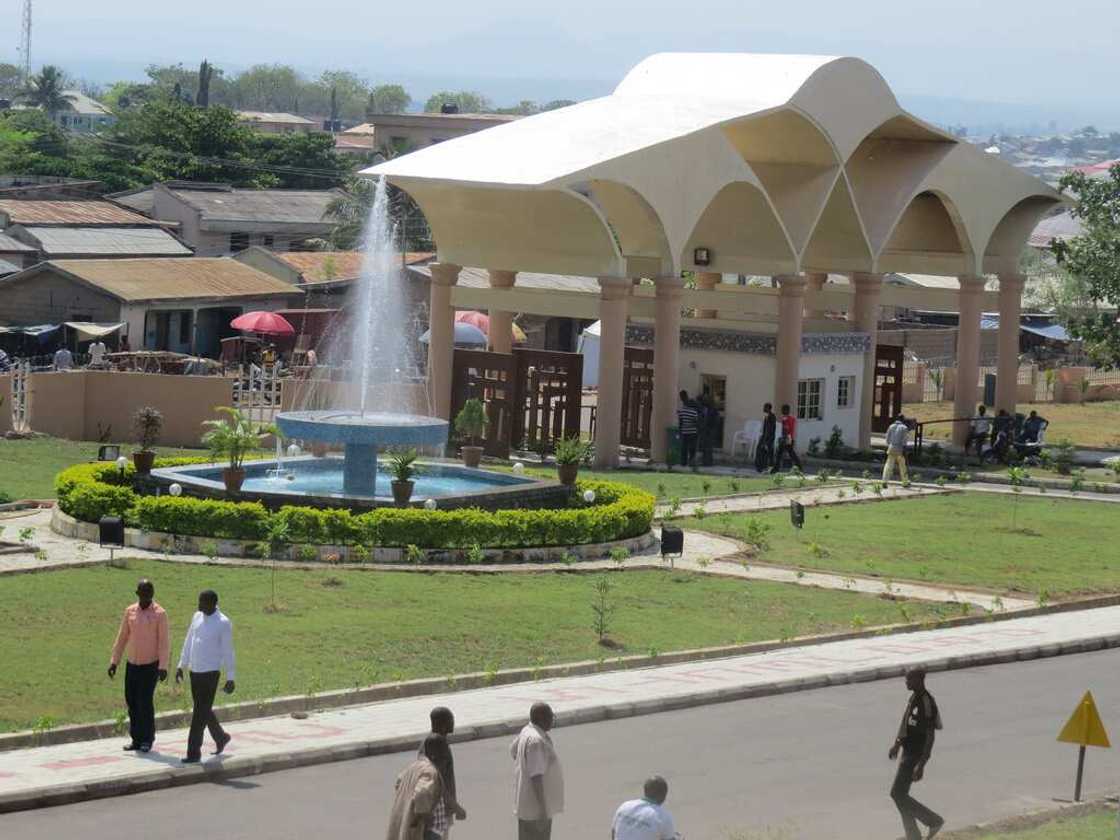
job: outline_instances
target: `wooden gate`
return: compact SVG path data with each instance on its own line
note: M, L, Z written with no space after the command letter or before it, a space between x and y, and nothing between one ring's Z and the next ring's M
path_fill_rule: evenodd
M562 437L571 437L580 435L580 423L583 359L582 354L525 349L514 349L513 354L516 364L514 411L511 442L519 448L536 452L551 451L554 441Z
M893 420L902 410L903 358L903 346L884 345L877 345L875 352L874 397L872 417L872 431L878 433L885 432Z
M651 425L653 394L654 352L649 349L625 347L622 390L622 425L620 435L620 443L625 446L647 449L651 446Z
M514 407L519 404L516 396L517 366L514 355L477 350L455 349L453 359L451 409L452 431L454 433L454 419L468 399L475 398L482 400L486 407L488 423L483 445L485 454L500 458L508 458L513 439Z

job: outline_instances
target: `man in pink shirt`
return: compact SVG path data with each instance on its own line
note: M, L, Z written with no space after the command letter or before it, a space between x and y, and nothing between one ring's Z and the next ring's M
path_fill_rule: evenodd
M108 676L114 678L122 655L128 650L125 675L125 698L129 712L131 741L122 748L126 751L150 752L155 738L154 693L158 682L166 681L170 649L167 614L161 606L154 601L154 585L146 578L137 583L137 602L126 608L112 650Z

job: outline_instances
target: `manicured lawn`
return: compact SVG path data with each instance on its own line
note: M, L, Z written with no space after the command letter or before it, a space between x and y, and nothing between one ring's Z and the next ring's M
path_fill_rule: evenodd
M1077 445L1110 448L1120 448L1120 400L1079 404L1055 404L1051 403L1021 404L1016 409L1026 415L1033 409L1051 422L1046 433L1046 440L1052 444L1067 437ZM903 413L920 421L949 419L956 416L951 402L943 401L903 405ZM946 439L950 437L952 425L947 423L926 427L926 437Z
M710 496L730 495L736 493L756 492L772 489L773 485L769 476L757 476L752 470L745 476L705 475L678 468L671 472L662 472L634 470L580 470L580 477L626 483L644 490L658 497L659 501L667 501L675 497L683 499ZM557 475L554 467L527 467L524 474L554 479ZM787 473L784 487L788 488L796 484Z
M15 499L55 497L54 478L61 470L74 464L96 460L99 444L95 442L80 442L54 438L39 438L23 440L9 440L0 438L0 491ZM167 457L204 455L206 450L189 450L166 447L155 447L160 456ZM121 443L121 453L128 457L136 447L131 443Z
M1114 810L1110 809L1101 812L1075 817L1061 817L1031 829L985 834L972 840L1113 840L1117 835L1117 816Z
M1038 595L1041 590L1051 597L1081 593L1120 591L1120 565L1117 561L1117 547L1120 543L1120 507L1105 503L974 493L958 494L806 510L805 528L799 532L791 527L787 511L758 514L710 514L701 520L687 519L688 526L742 539L752 516L771 526L770 547L758 559L770 563L900 579L932 581ZM1013 514L1018 526L1012 531Z
M150 576L170 617L173 667L200 588L215 588L235 626L238 700L308 692L407 678L450 674L754 641L903 621L900 603L872 597L789 585L738 581L670 571L610 573L616 609L610 635L623 649L614 651L599 646L591 624L594 575L570 573L513 574L497 576L282 569L276 573L277 599L285 609L270 613L271 570L204 567L152 561L132 561L128 569L97 567L3 578L0 618L0 731L25 728L44 716L60 723L112 718L123 708L121 676L111 683L104 672L120 615L140 577ZM189 699L169 681L160 687L156 703L164 710L183 707ZM908 602L903 609L916 621L939 614L936 606Z

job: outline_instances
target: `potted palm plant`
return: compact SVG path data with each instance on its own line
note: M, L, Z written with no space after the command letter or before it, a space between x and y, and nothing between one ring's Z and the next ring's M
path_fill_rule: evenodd
M577 434L567 438L561 438L556 441L554 455L558 470L558 477L561 483L570 486L575 484L580 466L586 459L590 451L590 445L581 440Z
M153 466L156 453L153 448L158 440L165 420L159 410L151 406L144 406L135 411L132 418L132 423L136 441L140 448L132 453L133 462L137 473L143 475L149 474Z
M390 454L388 459L389 469L393 477L391 484L392 492L395 504L399 507L406 507L411 497L414 486L412 479L416 471L414 464L418 454L415 449L398 450Z
M471 398L466 401L455 420L455 431L462 439L471 441L470 445L461 445L461 452L464 464L469 467L478 467L480 462L483 450L479 443L480 439L485 435L486 429L488 423L483 402L477 398Z
M202 443L208 447L215 459L226 458L229 465L223 472L223 478L227 492L233 494L239 492L245 478L243 463L246 454L260 450L264 438L271 434L279 434L278 430L272 425L256 428L240 409L222 406L215 409L219 413L226 415L225 419L212 420L203 422L209 429L202 437Z

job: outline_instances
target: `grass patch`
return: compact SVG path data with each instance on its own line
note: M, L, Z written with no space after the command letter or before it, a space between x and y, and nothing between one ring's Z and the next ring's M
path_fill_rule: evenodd
M1117 816L1112 809L1080 816L1061 816L1030 829L1002 831L969 836L969 840L1115 840L1117 829Z
M150 576L170 617L173 667L200 589L214 587L234 624L238 666L236 700L317 692L393 680L598 659L608 654L597 643L591 607L596 574L487 575L276 570L276 599L283 609L266 611L271 602L271 570L204 567L132 559L127 570L95 567L5 578L0 613L0 730L24 729L45 715L60 724L112 718L123 709L123 683L106 677L109 651L120 617L138 578ZM608 636L622 647L608 655L636 654L755 641L901 622L903 609L916 621L951 613L948 608L782 584L730 580L668 570L610 574L615 607ZM189 695L169 681L158 688L157 707L163 711L189 706ZM65 627L65 644L59 644L59 627Z
M1053 596L1120 591L1120 567L1113 552L1120 533L1116 509L1106 503L975 493L958 494L806 510L805 526L800 532L790 527L788 511L754 514L710 514L702 520L688 519L688 527L743 539L752 517L770 525L770 549L760 558L768 563L898 579L920 580L1037 595L1041 591ZM1017 502L1016 529L1012 530L1012 511ZM826 551L810 550L814 543Z
M1018 405L1016 410L1025 415L1034 410L1051 422L1046 433L1046 440L1052 444L1066 437L1078 445L1107 448L1120 447L1120 400L1077 404L1033 403ZM952 402L938 402L912 403L903 405L903 413L909 418L915 418L920 421L941 420L956 417ZM950 438L952 425L947 423L926 427L926 438L945 439Z
M55 438L38 438L19 440L0 439L0 491L15 499L55 497L54 480L57 473L70 466L96 460L100 444L95 442L81 442ZM201 456L206 454L206 450L166 447L155 447L159 457ZM120 443L121 453L128 458L136 447L131 443Z
M742 476L708 475L678 468L671 472L632 470L580 470L581 479L603 480L628 484L655 495L661 503L676 497L682 499L709 496L720 496L768 490L773 487L769 476ZM555 467L536 467L526 465L525 474L529 476L556 479ZM797 483L787 473L785 488L795 487ZM816 486L816 482L809 478L806 487Z

